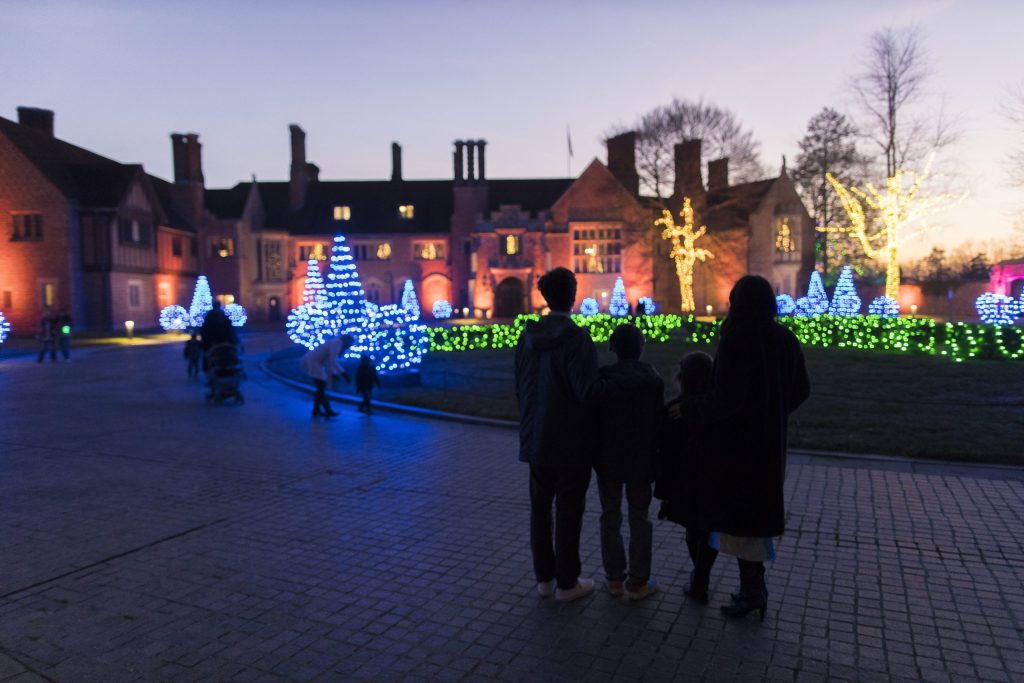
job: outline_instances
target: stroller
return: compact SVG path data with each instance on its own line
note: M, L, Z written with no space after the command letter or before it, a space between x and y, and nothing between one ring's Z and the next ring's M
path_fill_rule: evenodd
M240 360L240 350L237 344L227 342L214 345L206 352L205 363L208 381L209 393L205 396L208 403L222 404L226 399L233 398L235 404L244 404L244 398L239 388L245 373Z

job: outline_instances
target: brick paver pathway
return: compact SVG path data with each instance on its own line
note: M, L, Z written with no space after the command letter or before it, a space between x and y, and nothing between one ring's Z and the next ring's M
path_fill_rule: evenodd
M66 364L39 366L27 359L0 362L0 680L114 681L157 680L744 680L1024 679L1024 484L1016 473L915 473L864 465L792 464L788 481L790 525L768 577L771 607L766 620L725 621L716 609L738 582L734 565L723 560L714 573L712 607L701 608L682 597L686 566L681 530L665 523L655 524L655 572L663 592L634 605L601 593L563 606L534 594L527 542L526 468L516 461L514 432L382 414L366 419L348 406L334 423L310 422L308 397L281 387L252 366L244 407L206 407L175 346L89 352ZM599 578L597 503L590 498L583 543L585 573ZM267 338L250 342L252 351L266 350Z

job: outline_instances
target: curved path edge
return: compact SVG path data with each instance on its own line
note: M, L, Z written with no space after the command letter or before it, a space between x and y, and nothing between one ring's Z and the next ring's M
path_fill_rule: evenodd
M854 453L807 449L789 449L790 464L812 464L854 467L950 476L965 476L975 478L1024 481L1024 466L1006 465L912 458L901 456L864 453ZM506 429L518 429L518 421L488 418L375 400L373 406L377 409L431 419L435 419L465 424ZM314 387L280 374L271 369L269 363L271 354L267 354L259 361L259 367L271 378L283 384L310 394L314 393ZM355 405L360 402L358 397L328 391L326 395L333 400Z

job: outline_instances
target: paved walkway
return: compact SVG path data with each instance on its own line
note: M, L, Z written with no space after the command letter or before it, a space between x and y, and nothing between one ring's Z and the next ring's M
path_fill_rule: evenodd
M127 680L685 680L958 679L1021 680L1024 676L1024 482L963 471L922 473L860 463L848 466L814 460L792 465L788 481L790 529L769 572L770 610L765 622L723 620L716 607L738 583L734 566L724 561L713 577L713 606L705 609L683 599L685 556L680 529L656 524L655 571L664 592L635 605L600 594L566 606L539 599L534 593L527 547L526 469L516 461L514 432L382 414L367 418L348 407L334 423L309 422L309 397L273 382L252 365L243 407L206 407L198 385L188 383L178 347L157 347L90 351L63 365L14 358L0 367L0 680L114 681ZM596 500L590 499L583 545L585 572L599 577ZM269 336L249 342L252 357L269 349Z

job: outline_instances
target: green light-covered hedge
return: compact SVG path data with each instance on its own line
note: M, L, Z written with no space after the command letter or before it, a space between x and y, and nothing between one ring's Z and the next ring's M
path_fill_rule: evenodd
M1024 360L1024 328L972 323L939 323L929 318L881 318L877 316L840 317L824 315L817 317L780 317L779 322L794 332L803 345L944 356L956 362L974 358ZM658 315L623 318L600 314L593 316L573 315L574 322L588 329L595 342L605 342L617 325L627 321L634 323L642 330L649 341L660 342L668 341L670 331L679 327L692 342L707 344L714 342L721 323L695 320L692 316ZM536 315L523 315L510 324L470 325L430 328L430 350L443 352L514 347L527 320L537 320Z
M945 356L957 362L972 358L1024 360L1024 332L1023 328L970 323L940 323L928 318L881 318L877 316L840 317L824 315L817 317L780 317L779 322L791 330L803 344L822 347L833 347ZM695 343L711 343L717 334L721 322L701 322L690 318L683 322L684 333Z

